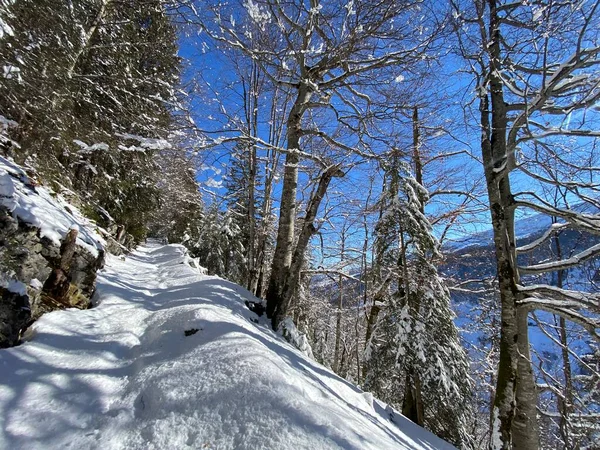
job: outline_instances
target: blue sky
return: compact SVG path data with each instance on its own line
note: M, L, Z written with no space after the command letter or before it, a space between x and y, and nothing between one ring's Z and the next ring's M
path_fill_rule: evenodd
M201 34L181 37L179 55L186 60L186 81L193 77L197 80L200 89L192 105L194 121L203 130L217 131L211 137L232 135L224 129L218 109L224 105L230 113L239 107L233 97L239 88L229 62L212 44L206 45ZM448 122L463 116L463 112L459 103L471 94L470 80L464 76L455 74L455 62L449 56L436 66L437 86L456 93L451 95L451 100L427 111L432 121L439 123ZM335 180L330 189L329 204L342 203L336 208L343 213L352 213L349 203L363 203L371 181L368 174L374 170L371 162L351 169L344 178ZM205 169L198 172L198 179L205 190L214 192L219 195L224 193L224 189L215 188L227 171L231 146L221 146L204 153L203 157ZM474 155L478 154L478 135L475 129L467 129L462 125L452 127L452 137L448 134L437 138L428 144L433 152L455 152L461 150L466 150ZM470 184L473 180L482 177L480 165L467 154L447 159L442 170L458 172L458 187ZM469 225L448 235L456 237L487 227L488 213L479 214L469 219ZM373 200L381 190L381 174L376 174L373 183ZM354 202L341 202L336 198L336 194L343 194L355 198ZM230 84L230 92L219 91L217 87ZM334 220L326 228L340 228L341 224ZM335 239L336 232L332 229L325 233ZM460 201L457 196L446 196L446 200ZM410 122L405 127L404 134L410 135ZM442 207L433 205L430 209L434 212ZM275 193L275 207L277 208L278 189ZM210 201L210 196L205 191L205 200ZM433 178L426 174L426 179ZM307 179L300 179L301 184Z
M432 164L433 172L425 174L427 188L433 190L439 185L431 181L440 174L452 174L457 184L453 189L466 188L483 177L481 165L476 160L480 155L477 104L475 100L473 81L470 75L460 71L463 62L452 55L444 55L432 68L432 88L437 94L447 96L438 105L420 113L429 116L428 123L443 124L449 132L427 142L430 151L434 154L465 151L465 153L446 160L441 164ZM238 97L240 89L229 60L211 43L207 43L202 34L198 35L191 30L190 36L182 36L180 43L180 55L186 60L186 80L196 79L199 90L192 98L192 111L195 122L201 129L215 132L210 136L231 136L220 110L223 106L230 115L239 108ZM372 182L373 184L373 199L377 197L381 187L381 174L376 174L372 180L373 164L367 163L351 169L344 178L335 180L329 191L328 204L322 205L322 211L333 204L339 213L354 214L353 204L363 203ZM225 190L218 187L227 171L231 149L230 145L217 147L202 153L203 169L198 171L198 179L203 187L206 202L212 201L209 191L221 196ZM489 213L483 207L456 222L462 226L453 228L447 236L456 238L489 228ZM434 216L447 209L447 205L436 200L453 203L461 202L461 196L439 196L429 205L428 210ZM341 226L340 219L333 218L325 227L333 241ZM512 177L514 188L531 189L530 183L523 177L516 174ZM487 201L484 191L481 189L476 193L482 205ZM404 134L410 136L410 122L405 127ZM274 195L276 208L279 194L278 185ZM302 174L300 186L306 181L306 175ZM264 124L259 130L259 134L265 134ZM340 200L342 194L352 200ZM439 236L442 231L439 227L435 230Z

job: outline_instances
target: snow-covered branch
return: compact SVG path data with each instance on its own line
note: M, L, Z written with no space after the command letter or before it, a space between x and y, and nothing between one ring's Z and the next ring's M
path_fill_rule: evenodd
M522 207L546 214L549 216L563 219L576 227L577 227L592 234L600 235L600 218L596 215L587 214L565 209L555 207L541 198L536 194L532 192L522 192L514 195L525 195L532 196L541 202L537 203L525 200L515 200L513 204L514 207Z
M529 297L546 298L550 298L564 302L567 307L567 303L571 306L578 308L585 307L592 311L600 312L600 294L569 290L564 289L548 285L539 285L523 286L519 285L518 290Z
M600 335L597 330L600 329L600 320L587 317L575 311L578 307L578 303L574 302L544 298L532 297L528 297L518 302L518 305L529 310L540 310L556 314L574 323L576 323L586 329L594 339L600 341Z
M550 226L544 233L544 234L530 243L519 247L516 249L517 253L522 253L531 251L538 247L545 242L552 236L558 232L567 228L570 224L563 222L561 223L555 223Z
M525 274L538 274L563 270L565 270L578 265L596 256L600 255L600 244L597 244L567 259L538 264L530 266L519 266L519 271Z

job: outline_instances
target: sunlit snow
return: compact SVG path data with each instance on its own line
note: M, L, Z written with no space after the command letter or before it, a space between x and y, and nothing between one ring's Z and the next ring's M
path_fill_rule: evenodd
M244 306L244 300L253 298L243 288L219 278L207 276L189 266L183 246L154 244L145 245L125 259L109 256L107 266L99 276L97 306L90 310L66 310L47 314L32 326L22 346L0 351L0 449L170 449L193 448L228 449L449 449L453 448L315 362L304 356L272 332L263 318L258 318Z

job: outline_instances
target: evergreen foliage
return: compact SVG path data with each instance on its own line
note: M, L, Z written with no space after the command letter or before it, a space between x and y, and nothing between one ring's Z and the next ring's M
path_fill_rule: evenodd
M200 264L207 269L209 274L213 274L225 277L233 281L240 282L244 276L245 258L244 248L242 244L242 231L238 225L236 215L230 211L221 211L217 205L210 205L202 213L193 230L194 240L189 240L185 243L192 251L192 255L199 258Z
M248 180L250 164L249 157L249 147L240 142L234 149L231 156L225 183L226 192L225 197L226 206L229 212L232 221L239 231L240 243L244 249L248 249L250 245L256 245L251 240L249 228L250 224L249 192L250 188ZM236 269L237 274L237 278L242 285L246 285L248 280L249 275L247 267L241 266ZM254 211L257 211L258 203L255 198Z
M179 60L177 56L176 34L161 0L117 2L112 0L85 0L74 2L57 2L49 0L23 0L5 6L6 23L12 31L0 40L0 57L3 61L5 76L0 78L0 114L19 124L9 136L17 145L4 145L3 151L21 162L26 160L44 176L74 189L93 208L101 207L139 239L143 237L150 212L158 207L158 194L156 186L158 168L154 159L155 152L165 146L173 118L176 85L179 78Z
M315 358L346 379L359 383L411 419L462 448L550 449L558 439L564 448L598 447L599 370L598 313L599 206L598 100L600 96L600 0L573 2L512 2L504 0L454 0L450 3L414 0L355 0L291 2L264 0L217 3L200 0L0 0L0 152L23 164L58 191L69 194L102 227L130 232L139 242L147 235L185 244L208 272L238 282L266 301L265 311L275 327L293 322L295 342L312 342ZM486 255L477 261L488 270L479 277L473 267L456 274L454 289L469 298L470 323L477 331L472 368L461 344L442 267L439 239L476 229L468 217L483 221L491 211L492 230ZM201 142L183 131L179 85L182 78L177 40L215 52L191 65L201 81L186 94L209 94L191 114L202 121ZM204 202L196 158L208 146L227 167L212 200ZM451 98L468 84L462 73L451 90L429 66L437 63L471 73L479 106ZM517 210L551 219L544 234L520 236ZM454 125L445 109L465 112L460 126L479 120L469 133ZM578 230L580 241L571 247L561 244L563 237ZM411 156L393 148L411 140ZM453 254L455 260L473 261L467 250ZM457 160L479 180L465 180ZM480 138L480 156L469 148ZM187 26L177 29L170 13ZM445 60L452 47L461 54ZM544 355L546 343L557 352Z
M433 432L463 448L470 448L471 444L468 429L471 423L470 399L471 385L467 356L461 345L457 329L453 322L454 315L450 307L450 294L432 261L439 259L438 243L432 234L431 225L422 212L429 193L410 175L410 169L402 163L395 150L386 173L389 183L380 201L385 209L376 227L378 250L382 252L378 269L394 278L383 301L382 314L367 345L367 363L366 386L386 401L401 408L410 389L419 391L416 396L424 407L424 423ZM406 386L412 382L416 386Z
M157 185L160 203L158 208L154 211L150 220L150 235L166 239L170 242L181 242L187 244L198 241L197 225L203 216L203 203L198 182L196 178L196 171L193 155L187 153L181 148L176 145L171 149L166 149L158 152L156 156L156 162L160 172L160 177Z

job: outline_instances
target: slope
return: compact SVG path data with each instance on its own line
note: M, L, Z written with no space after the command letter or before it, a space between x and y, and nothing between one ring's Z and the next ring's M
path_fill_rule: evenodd
M71 310L49 313L34 324L22 346L0 351L0 449L47 449L51 448L98 449L165 449L194 448L221 449L449 449L453 448L342 379L289 346L243 305L251 295L239 286L216 277L203 276L189 265L183 246L154 244L142 247L125 260L110 256L98 282L97 307L87 311Z

